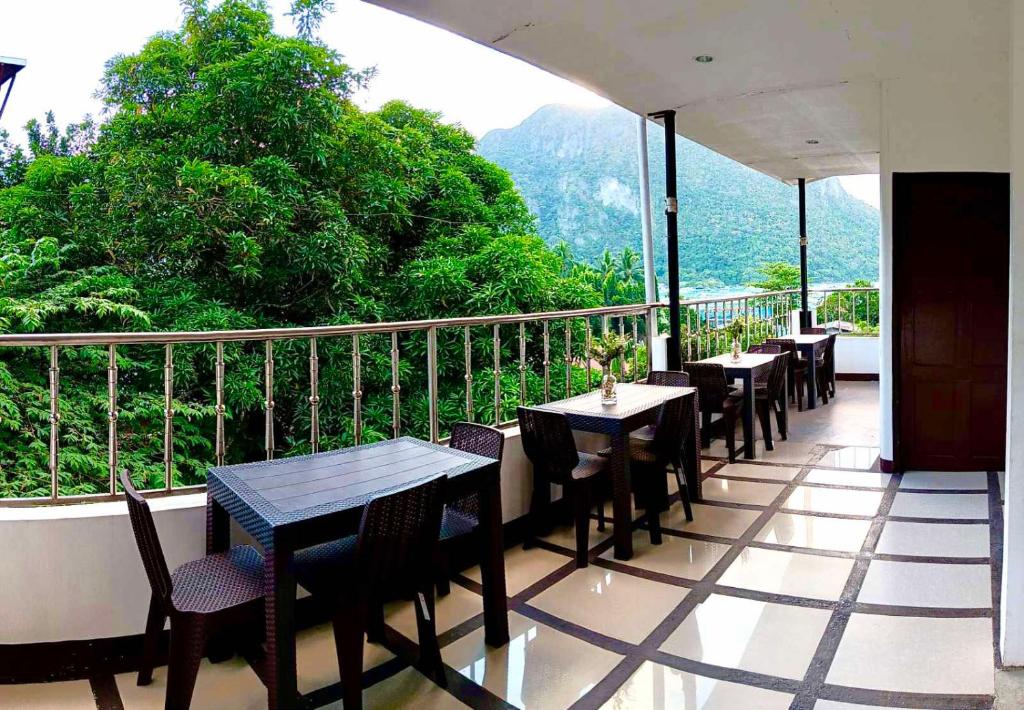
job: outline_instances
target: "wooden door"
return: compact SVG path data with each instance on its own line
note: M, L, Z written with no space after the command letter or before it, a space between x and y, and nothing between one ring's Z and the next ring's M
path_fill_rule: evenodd
M1008 313L1009 175L994 173L894 173L893 189L895 374L894 408L896 467L901 470L1000 470L1004 466Z

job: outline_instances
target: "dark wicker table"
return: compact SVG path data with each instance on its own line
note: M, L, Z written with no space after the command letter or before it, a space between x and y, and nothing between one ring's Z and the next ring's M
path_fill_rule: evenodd
M754 429L755 405L755 391L754 382L760 378L766 378L776 356L772 354L750 353L741 353L739 362L733 361L731 354L726 354L704 359L700 362L721 364L725 370L726 377L731 380L740 379L743 383L744 397L743 422L744 446L744 458L751 459L756 457Z
M226 550L229 543L229 516L262 545L265 553L267 661L262 675L268 689L269 708L291 708L303 705L297 690L294 609L297 587L290 568L293 551L356 533L365 504L375 496L437 474L448 474L447 496L453 500L473 491L480 492L481 560L486 642L493 646L505 645L509 639L502 533L499 468L498 461L407 437L395 440L300 457L213 468L208 473L207 552Z
M689 492L694 500L700 500L700 455L696 389L691 387L672 387L637 384L620 384L617 388L618 402L613 405L602 405L599 390L542 405L537 408L564 413L568 417L571 429L610 435L612 450L610 464L613 498L613 529L616 559L627 560L632 557L632 510L629 462L629 433L655 422L662 402L677 397L689 397L692 401L693 423L689 440L684 443L684 467Z
M800 354L808 363L807 381L808 393L808 409L816 409L817 394L816 365L817 359L824 351L830 336L826 334L793 334L785 337L794 341Z

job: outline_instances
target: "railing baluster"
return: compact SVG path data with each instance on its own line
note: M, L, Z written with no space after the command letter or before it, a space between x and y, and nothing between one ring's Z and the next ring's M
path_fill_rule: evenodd
M564 340L565 381L566 385L565 389L567 398L572 396L572 359L571 352L572 320L567 318L564 322L565 331Z
M428 386L428 412L430 441L435 443L439 441L438 385L437 360L437 326L430 326L427 331L427 364Z
M59 362L58 346L50 346L49 389L50 408L49 465L51 497L55 501L59 496L59 481L58 474L59 452Z
M264 403L265 411L265 452L267 460L273 460L275 447L274 436L274 400L273 396L274 374L273 340L266 340L265 345L265 399Z
M464 328L464 364L465 396L465 409L467 421L473 422L473 398L472 385L473 381L472 368L471 334L469 325Z
M354 441L357 446L362 443L362 425L361 402L362 397L361 380L361 358L360 337L357 333L352 336L352 366L353 388L352 392L353 404L353 425Z
M591 358L592 336L592 330L591 319L588 315L585 320L585 349L584 358L586 366L586 374L587 392L591 391L593 387L592 384Z
M626 380L626 365L625 350L619 355L620 380L625 383ZM618 331L620 338L624 339L625 335L625 317L620 315Z
M108 348L108 448L108 477L109 493L112 495L116 494L117 478L117 470L119 455L118 429L117 425L118 415L117 389L118 385L118 371L116 349L116 345L110 344Z
M500 377L501 373L500 364L500 324L494 324L493 329L493 359L494 381L494 396L495 426L500 425L501 421L501 384Z
M223 465L225 460L225 415L224 392L225 367L224 356L224 344L221 340L216 343L215 370L215 399L216 429L215 452L217 466Z
M634 313L632 320L632 334L633 346L632 350L633 358L633 382L637 382L639 373L638 364L638 322L637 324L638 315Z
M320 401L319 392L319 362L316 338L310 338L310 356L309 361L310 383L310 394L309 398L310 408L310 442L312 454L319 452L320 436L319 405Z
M657 316L655 308L651 308L646 312L645 321L646 359L646 370L647 376L653 370L653 324L656 323ZM689 312L687 308L687 353L689 353L689 336L688 332L689 324Z
M543 353L543 358L542 362L543 370L543 375L544 403L550 402L550 344L549 321L545 320L542 325Z
M526 364L526 347L525 324L520 321L518 334L519 356L518 366L519 378L520 405L526 406L527 391L526 376L527 367Z
M392 383L391 387L392 397L392 429L394 438L399 438L401 434L400 397L399 364L398 332L391 332L391 367Z
M164 380L164 448L163 457L165 481L165 490L170 491L173 487L173 375L174 371L173 358L173 346L170 342L165 347Z

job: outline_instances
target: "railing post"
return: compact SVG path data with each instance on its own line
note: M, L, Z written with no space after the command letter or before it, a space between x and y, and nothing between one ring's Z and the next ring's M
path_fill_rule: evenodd
M108 444L108 460L109 494L116 495L117 470L119 454L118 447L118 431L117 427L118 413L117 393L118 379L118 371L116 351L116 345L110 344L108 348Z
M633 358L633 382L637 382L639 373L638 366L638 315L634 313L632 320L632 336L633 346L632 350Z
M400 355L398 345L398 332L391 332L391 349L390 354L392 383L391 387L392 397L392 423L393 437L397 439L401 436L400 405L399 359Z
M500 425L502 409L501 404L501 383L500 378L501 374L500 363L500 325L496 323L493 327L493 359L494 381L494 398L495 420L495 426Z
M312 453L318 453L320 443L319 398L319 363L317 345L317 338L310 338L310 356L309 361L310 383L310 394L309 398L310 408L310 444Z
M50 408L49 465L51 497L55 501L59 496L59 482L58 471L59 449L59 373L58 346L50 346L49 389Z
M625 350L619 355L620 377L622 382L626 382L626 363ZM624 325L625 317L620 315L619 320L619 335L621 339L625 339L625 323Z
M519 379L520 405L526 406L527 391L526 374L527 369L526 362L526 347L525 324L520 321L518 332L519 360L518 365Z
M467 325L464 329L464 369L465 391L465 408L467 420L472 423L474 419L473 412L473 398L472 385L473 381L472 368L471 334L470 327Z
M543 365L543 375L544 403L550 402L550 344L549 321L544 320L542 326L543 354L542 367Z
M273 389L274 370L273 341L267 340L265 344L265 399L264 403L265 411L265 451L267 460L272 460L274 456L274 417L273 412L274 408Z
M174 371L173 358L173 346L170 342L165 347L164 380L164 452L163 457L165 481L165 490L170 491L173 487L173 375Z
M649 375L653 368L653 347L654 327L657 322L657 312L655 308L649 308L647 312L645 326L646 354L646 371ZM687 317L688 321L687 328L687 338L688 358L689 356L689 313L687 309Z
M591 360L592 332L591 318L588 316L585 320L585 350L584 357L586 368L586 374L587 392L591 391L593 387L592 382Z
M352 396L353 398L353 424L354 442L357 446L361 444L362 434L361 403L362 396L361 381L361 359L360 338L359 334L352 335L352 362L353 384Z
M215 452L217 466L223 466L225 458L225 426L224 381L225 376L224 345L223 341L218 341L216 345L215 368L215 399L216 429Z
M571 318L567 318L564 322L565 329L564 340L565 381L566 385L565 389L567 398L572 396L572 381L571 377L572 373L571 339L572 333L571 329L572 323Z
M427 363L428 385L428 405L429 435L430 441L435 443L439 441L438 392L437 363L437 326L430 326L427 331Z

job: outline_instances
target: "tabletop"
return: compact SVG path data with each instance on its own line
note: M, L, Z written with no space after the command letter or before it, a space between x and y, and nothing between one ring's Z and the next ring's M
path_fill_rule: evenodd
M784 337L783 339L793 340L796 344L815 344L829 340L830 335L826 334L793 334Z
M537 406L541 409L591 417L597 417L613 420L624 419L659 406L666 400L696 392L696 388L688 387L662 386L630 383L621 383L616 386L617 402L613 404L602 404L599 390Z
M777 357L775 354L767 353L747 353L745 352L740 354L740 361L734 361L731 354L725 354L712 357L699 361L701 362L714 363L723 365L727 369L733 368L756 369L769 364Z
M211 494L217 496L228 509L244 507L252 511L262 525L270 528L363 507L372 497L439 474L445 474L450 478L497 464L495 460L408 437L334 451L267 461L210 468L208 479Z

